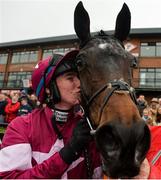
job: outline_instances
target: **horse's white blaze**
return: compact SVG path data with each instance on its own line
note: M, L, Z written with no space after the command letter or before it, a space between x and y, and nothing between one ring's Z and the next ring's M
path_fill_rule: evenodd
M108 45L107 43L102 43L97 46L101 49L106 49Z

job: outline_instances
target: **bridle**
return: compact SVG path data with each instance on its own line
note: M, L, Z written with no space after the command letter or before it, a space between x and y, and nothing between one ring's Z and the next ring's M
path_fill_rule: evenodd
M88 99L84 93L83 89L82 91L82 95L85 100L85 104L84 108L85 116L89 125L91 130L91 134L94 134L96 130L92 127L90 118L89 117L89 109L95 98L96 98L103 92L107 89L108 89L107 93L102 102L101 106L99 110L99 120L101 119L102 115L102 113L111 96L112 96L115 91L124 91L128 92L133 102L137 105L138 105L137 100L135 94L134 88L130 87L127 83L122 80L113 80L115 81L111 81L111 82L104 85L99 89Z

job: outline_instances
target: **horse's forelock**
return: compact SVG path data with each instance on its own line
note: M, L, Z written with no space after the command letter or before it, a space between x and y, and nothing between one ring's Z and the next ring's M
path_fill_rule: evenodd
M107 55L115 55L113 56L117 57L115 56L122 57L125 59L131 59L131 55L132 56L129 52L125 51L124 47L121 42L114 37L112 36L107 36L106 38L98 37L92 38L83 48L83 49L94 48L95 48L95 51L98 46L98 49L101 49L105 51L107 51L105 52L109 54Z

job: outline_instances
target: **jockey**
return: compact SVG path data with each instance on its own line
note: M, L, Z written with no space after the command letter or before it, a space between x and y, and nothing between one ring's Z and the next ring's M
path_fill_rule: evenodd
M68 179L72 179L101 178L102 172L100 165L100 160L99 153L96 151L95 144L90 135L90 129L86 121L83 117L79 107L80 99L80 81L78 77L77 70L73 62L79 52L75 50L68 53L63 57L57 56L48 58L48 59L40 61L36 67L32 75L32 82L33 88L40 102L46 105L36 109L30 113L24 116L20 116L15 119L9 124L2 141L0 155L0 177L6 179L10 178L13 179L17 178L22 179L34 179L39 178L48 179L52 178L57 179L63 178Z

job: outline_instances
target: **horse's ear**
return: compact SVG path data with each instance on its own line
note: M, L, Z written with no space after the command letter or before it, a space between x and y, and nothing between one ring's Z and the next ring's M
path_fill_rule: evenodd
M75 31L77 35L80 40L81 44L85 44L90 38L90 19L88 13L84 8L83 3L80 1L77 5L74 12L74 25Z
M127 37L130 31L131 25L131 14L129 9L127 5L124 3L122 8L117 17L116 22L115 32L114 36L122 42L125 40L126 40Z

